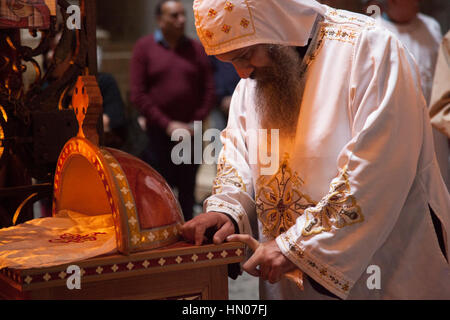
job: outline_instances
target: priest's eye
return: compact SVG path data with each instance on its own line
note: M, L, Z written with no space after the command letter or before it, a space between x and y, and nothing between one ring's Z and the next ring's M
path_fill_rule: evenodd
M238 63L249 62L253 54L254 48L248 48L238 56L233 59L232 58L232 62Z
M250 61L251 58L253 54L254 49L252 48L250 49L246 52L244 54L241 58L240 56L240 59L248 61Z

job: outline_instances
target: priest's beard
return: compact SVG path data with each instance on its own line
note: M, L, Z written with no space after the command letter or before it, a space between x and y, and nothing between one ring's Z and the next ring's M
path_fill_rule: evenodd
M256 69L252 77L256 80L256 107L262 127L266 129L279 129L280 137L287 137L291 138L295 137L296 130L301 100L301 59L297 51L292 47L277 45L267 45L268 54L272 62L271 66Z

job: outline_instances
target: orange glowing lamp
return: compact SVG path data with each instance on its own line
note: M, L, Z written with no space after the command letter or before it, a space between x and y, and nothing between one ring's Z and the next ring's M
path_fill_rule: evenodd
M112 214L115 226L117 247L120 252L126 254L170 245L180 240L180 229L184 221L179 204L171 189L164 179L152 168L148 164L133 156L122 151L111 148L101 148L89 137L96 128L99 112L102 108L102 97L94 76L80 76L76 84L73 95L72 104L79 126L78 135L67 142L63 148L58 159L54 181L53 215L65 209L88 215Z

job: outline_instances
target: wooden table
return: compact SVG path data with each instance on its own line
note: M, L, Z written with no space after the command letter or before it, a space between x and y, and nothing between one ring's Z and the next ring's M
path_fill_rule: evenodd
M244 260L244 245L236 242L216 245L192 246L184 242L179 242L167 248L135 253L128 256L118 254L93 258L77 262L47 268L29 269L0 269L0 298L5 299L174 299L206 300L228 299L228 264L240 262ZM78 265L81 270L81 288L69 290L66 281L73 275L66 273L68 265Z

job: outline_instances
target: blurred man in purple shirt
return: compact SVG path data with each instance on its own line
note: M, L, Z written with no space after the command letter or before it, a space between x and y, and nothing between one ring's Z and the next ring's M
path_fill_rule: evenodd
M183 4L177 0L162 0L157 5L156 12L159 28L154 34L143 37L135 44L131 66L131 100L147 121L147 130L149 138L149 146L144 154L144 159L163 176L172 187L178 190L180 204L184 214L185 220L191 219L195 202L194 194L196 173L199 165L191 164L174 165L171 158L171 150L178 142L171 141L172 133L177 129L184 129L193 134L193 121L201 121L207 117L215 101L214 80L211 65L200 43L185 36L184 31L186 19Z

